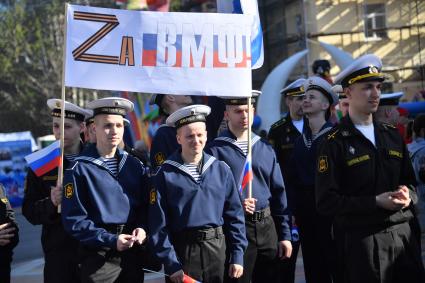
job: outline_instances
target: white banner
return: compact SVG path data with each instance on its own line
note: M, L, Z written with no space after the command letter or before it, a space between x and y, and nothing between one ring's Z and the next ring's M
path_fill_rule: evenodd
M259 13L257 0L217 0L217 11L220 13L226 13L241 14L250 15L254 16L253 20L253 24L251 30L251 39L252 69L256 69L260 68L263 64L264 60L264 51L262 30Z
M250 36L253 17L249 15L205 13L171 13L117 10L73 5L68 5L67 16L67 30L65 86L124 91L189 95L251 96L251 53Z

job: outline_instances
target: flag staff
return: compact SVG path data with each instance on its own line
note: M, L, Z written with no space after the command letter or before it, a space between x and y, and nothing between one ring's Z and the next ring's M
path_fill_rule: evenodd
M61 98L61 109L60 132L60 153L61 151L60 161L58 169L58 176L57 185L62 186L63 176L63 171L64 149L64 130L65 108L65 67L66 63L67 29L67 13L68 3L65 3L65 8L64 37L63 56L62 75ZM62 212L61 211L61 204L59 204L57 208L58 213Z
M251 129L251 122L253 118L252 116L251 118L252 108L251 102L252 100L252 92L251 90L251 95L247 98L248 104L248 144L247 161L249 165L249 174L252 174L252 151L251 134L252 136ZM249 178L248 187L248 198L252 198L252 178Z

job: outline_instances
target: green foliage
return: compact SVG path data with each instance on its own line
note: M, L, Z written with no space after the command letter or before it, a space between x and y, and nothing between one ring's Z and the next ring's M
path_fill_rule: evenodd
M40 1L21 1L11 1L0 12L0 29L2 33L0 40L0 132L31 130L36 135L41 135L49 132L50 119L46 107L46 99L60 94L62 46L63 36L61 29L63 18L63 6L62 1L54 0L39 5Z
M178 12L182 10L182 5L181 0L171 0L170 3L170 9L168 9L172 12Z
M51 133L51 120L46 103L47 98L60 97L62 77L62 54L64 37L63 30L65 6L65 0L13 0L11 1L0 1L0 30L2 35L0 41L0 132L26 131L30 129L35 137ZM110 0L84 1L67 1L76 4L89 4L95 6L114 7L116 1ZM78 91L91 98L92 91ZM67 89L67 100L70 100L71 89Z

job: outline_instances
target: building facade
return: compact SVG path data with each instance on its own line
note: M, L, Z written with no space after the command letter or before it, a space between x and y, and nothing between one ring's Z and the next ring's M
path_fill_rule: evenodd
M261 17L263 22L265 46L265 64L263 70L257 73L258 82L263 80L265 75L284 59L298 51L308 48L309 53L305 61L300 63L298 68L292 72L292 79L302 76L311 75L311 65L315 59L325 59L330 60L332 68L330 74L334 76L340 71L331 57L318 43L323 42L333 45L349 53L355 58L368 53L373 53L382 58L385 67L384 71L389 74L391 83L386 85L386 91L403 91L405 95L404 100L423 99L419 94L425 90L425 1L414 0L259 0Z

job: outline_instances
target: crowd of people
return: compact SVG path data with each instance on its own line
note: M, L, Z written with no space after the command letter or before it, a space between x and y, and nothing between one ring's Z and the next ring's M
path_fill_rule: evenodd
M266 139L250 132L256 99L260 93L253 90L250 106L246 98L233 97L211 98L207 105L195 104L191 96L156 94L151 97L151 104L157 104L165 120L153 139L149 159L123 143L126 114L134 109L131 101L122 98L112 97L92 101L84 108L65 102L64 133L64 181L58 180L58 167L39 177L29 169L26 181L22 213L31 224L43 226L41 238L44 255L44 282L143 282L145 270L163 271L167 282L184 282L189 277L201 282L294 282L297 256L301 246L306 283L359 282L425 282L425 273L421 255L421 230L425 230L425 115L418 115L411 124L411 137L408 146L393 121L382 121L388 111L382 109L381 87L385 79L380 58L374 55L363 55L336 76L334 85L318 76L295 80L280 92L288 109L287 115L272 125ZM1 282L9 282L12 250L18 241L18 227L6 197L0 193L0 276ZM53 134L60 140L61 100L50 99L47 103L52 112ZM336 124L332 122L333 110L338 103L343 116Z

